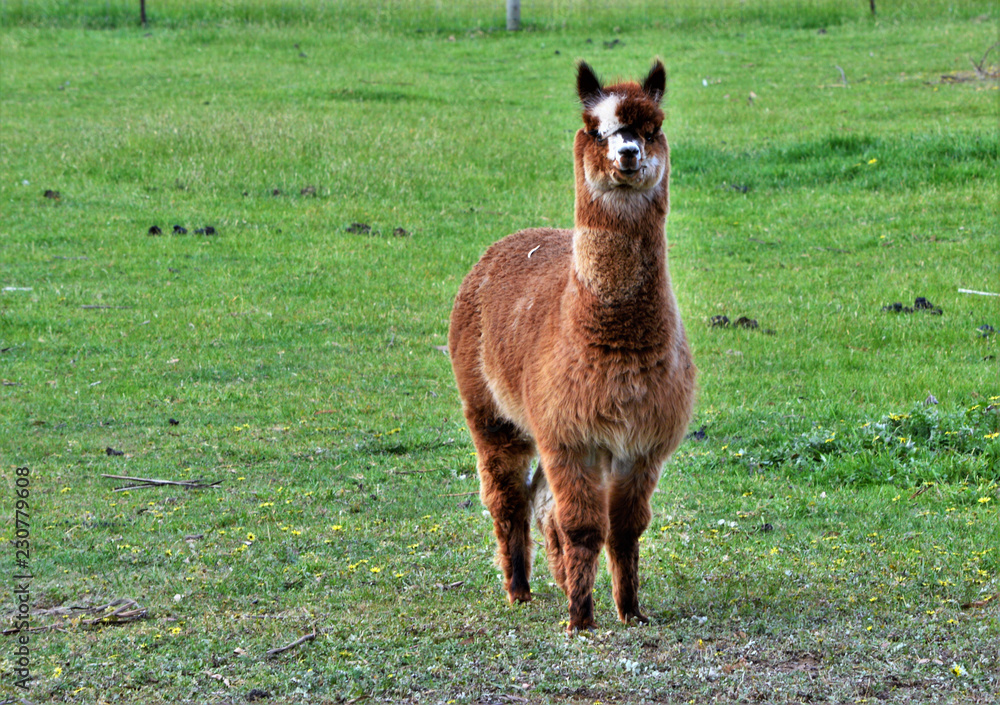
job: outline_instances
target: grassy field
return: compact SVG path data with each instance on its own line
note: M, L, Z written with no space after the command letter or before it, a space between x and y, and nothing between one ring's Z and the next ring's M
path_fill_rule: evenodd
M670 3L524 2L526 32L503 33L502 3L471 2L452 12L440 3L195 3L150 3L151 26L135 27L138 3L0 2L0 572L5 634L0 640L0 702L159 703L299 703L991 702L1000 688L1000 361L1000 298L958 291L1000 292L998 47L975 69L998 35L995 3L882 3L874 20L863 2ZM451 301L461 279L489 243L523 226L572 224L572 136L578 125L573 62L584 57L604 76L641 74L658 54L669 68L666 133L672 145L670 267L701 375L693 433L664 470L640 562L648 627L618 625L605 571L595 591L599 631L570 638L564 635L565 601L538 560L530 607L509 607L492 563L493 542L444 346ZM222 484L198 490L172 485L120 492L108 474ZM27 692L15 686L25 636L32 680ZM942 310L884 310L921 296ZM14 632L23 594L32 631ZM266 652L316 635L279 655Z

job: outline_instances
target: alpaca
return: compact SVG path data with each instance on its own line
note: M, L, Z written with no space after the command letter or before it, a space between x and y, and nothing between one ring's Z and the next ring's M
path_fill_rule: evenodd
M450 319L449 350L466 420L476 449L481 499L492 516L505 590L511 603L531 601L529 579L532 561L531 521L533 512L544 538L550 572L569 600L569 631L595 628L592 593L601 549L605 547L618 616L623 623L648 621L638 605L639 539L651 519L650 499L665 461L683 439L692 411L696 372L672 288L666 258L665 221L668 210L669 148L661 129L666 73L658 59L641 85L630 80L605 87L585 61L578 65L577 90L583 109L583 127L575 135L575 227L571 229L534 228L511 234L490 247L462 282ZM537 454L540 466L529 480L530 462Z

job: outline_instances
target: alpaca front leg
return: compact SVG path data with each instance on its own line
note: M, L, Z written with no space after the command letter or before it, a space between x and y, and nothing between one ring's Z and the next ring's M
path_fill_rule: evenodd
M633 620L645 624L649 620L640 610L638 601L639 581L639 539L651 520L650 499L659 474L656 464L640 463L627 467L615 460L612 484L609 495L609 531L607 543L608 566L612 577L613 593L620 621L627 624Z
M530 538L530 520L526 493L518 491L517 486L505 486L490 479L484 479L481 485L481 498L492 516L497 544L496 561L503 574L504 586L508 599L512 604L531 601L529 581L531 561Z
M531 600L529 581L531 564L530 515L528 489L525 480L528 457L512 456L502 453L492 453L485 456L480 454L480 498L492 516L498 549L495 559L503 574L505 590L510 603L527 602Z
M572 632L583 629L592 629L597 626L594 617L593 588L597 571L599 556L607 529L603 524L589 521L575 525L568 521L570 528L562 528L563 519L559 519L559 528L563 545L562 562L565 573L564 587L569 603L569 622L568 631Z
M599 555L607 534L607 501L600 470L592 464L554 463L545 465L549 482L555 501L554 515L550 521L558 541L556 548L559 552L554 576L566 594L569 602L569 632L596 627L592 593L597 571Z

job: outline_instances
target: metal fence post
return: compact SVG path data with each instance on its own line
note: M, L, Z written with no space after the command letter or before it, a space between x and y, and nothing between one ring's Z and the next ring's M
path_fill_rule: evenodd
M520 29L520 0L507 0L506 6L507 8L507 31L516 31Z

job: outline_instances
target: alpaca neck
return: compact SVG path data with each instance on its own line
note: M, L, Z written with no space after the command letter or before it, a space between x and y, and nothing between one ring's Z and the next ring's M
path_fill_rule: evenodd
M573 238L573 269L564 301L567 310L573 311L572 329L586 345L626 352L660 354L682 336L680 319L668 272L664 227L667 210L667 191L666 178L647 195L631 193L628 197L637 201L610 201L606 196L594 198L578 184L575 228Z
M666 177L650 191L644 193L623 189L594 193L580 173L577 182L573 247L574 276L602 303L617 303L637 297L659 296L664 288L669 292L669 274L667 269L664 227L668 205Z

